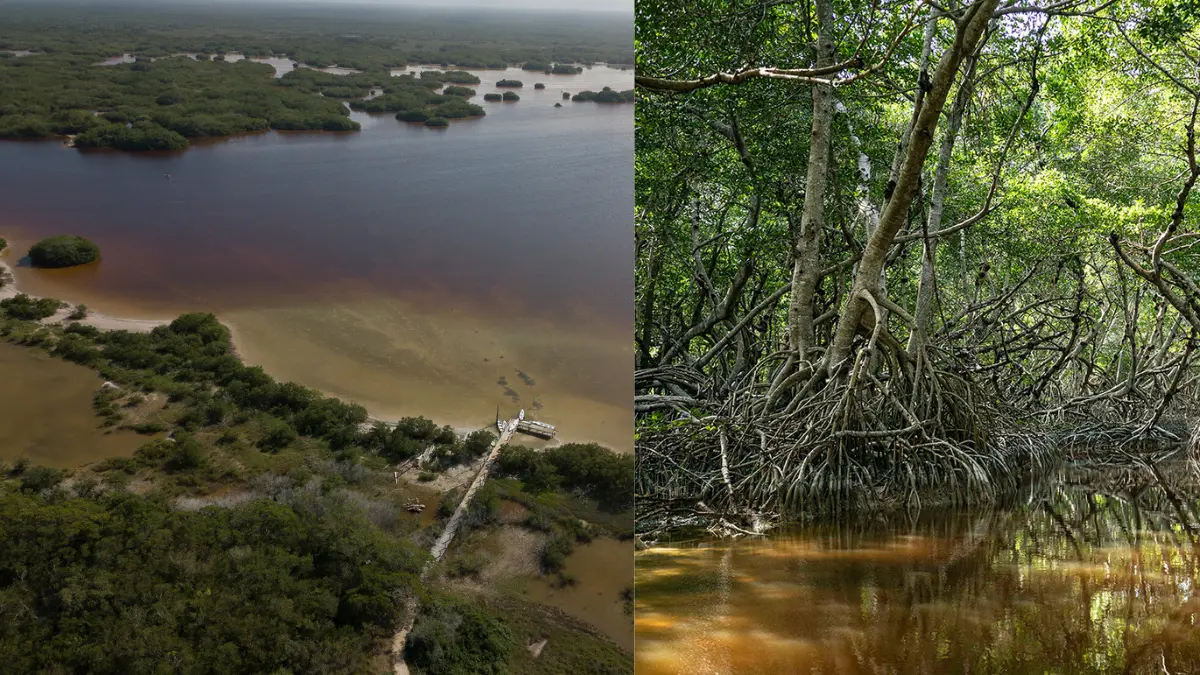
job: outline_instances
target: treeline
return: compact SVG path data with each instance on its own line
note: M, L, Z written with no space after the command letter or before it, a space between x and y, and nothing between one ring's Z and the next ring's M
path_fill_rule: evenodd
M179 150L187 147L188 139L226 135L259 130L357 130L359 126L339 102L315 95L314 90L277 83L269 66L248 61L233 63L174 59L101 67L84 55L46 55L0 61L0 138L44 138L59 135L75 135L74 144L81 148L107 147L125 150Z
M118 491L76 497L59 487L30 484L22 491L0 492L0 548L0 605L6 617L0 624L0 658L10 672L154 673L166 668L175 673L362 672L377 641L390 633L401 619L400 595L414 592L425 553L412 544L382 535L351 505L313 492L282 502L258 500L230 508L209 508L194 512L172 510L165 501Z
M554 490L575 491L596 500L606 510L619 511L632 506L634 490L634 459L632 455L616 453L599 445L570 443L541 450L535 450L522 446L507 446L501 451L496 470L498 475L514 477L522 481L523 489L534 494Z
M86 52L99 57L130 52L153 58L187 51L213 55L237 52L256 57L283 56L319 67L336 65L363 70L401 67L413 63L472 68L504 68L511 64L537 61L590 65L598 62L633 63L632 27L627 18L579 17L563 14L530 14L515 23L505 17L470 14L455 10L428 12L393 8L304 7L283 13L254 5L212 12L192 7L157 7L151 13L134 7L62 7L52 1L33 5L5 7L0 25L0 49L28 49L53 54ZM547 44L549 34L557 44Z
M570 63L559 63L555 64L541 61L532 61L522 64L522 69L528 71L540 71L549 74L579 74L583 72L584 68Z
M600 92L596 92L588 90L583 91L576 94L571 97L571 101L591 101L603 103L615 103L636 102L636 96L635 90L616 91L609 87L604 87Z

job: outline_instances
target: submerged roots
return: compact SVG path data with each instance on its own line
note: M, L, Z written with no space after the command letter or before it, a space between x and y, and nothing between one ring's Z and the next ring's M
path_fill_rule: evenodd
M727 408L702 418L694 416L640 429L638 447L639 519L649 528L689 523L706 516L745 523L774 514L789 518L878 509L912 508L935 503L961 505L993 502L1052 465L1057 453L1048 435L1021 431L1012 417L974 402L969 383L960 377L930 370L917 384L897 385L871 378L829 383L801 404L767 417L750 405Z

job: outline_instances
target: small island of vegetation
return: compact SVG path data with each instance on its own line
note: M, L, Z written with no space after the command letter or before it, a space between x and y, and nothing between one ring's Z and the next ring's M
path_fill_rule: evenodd
M347 101L352 109L372 113L394 113L397 119L408 122L424 122L431 118L455 119L484 116L486 113L482 107L467 102L464 97L475 94L473 90L452 85L445 88L441 94L436 92L447 80L448 72L434 71L423 71L417 78L410 74L393 77L385 75L324 76L338 79L331 84L347 83L365 93L373 88L383 91L381 95L369 99L359 98ZM314 71L307 71L305 75L298 76L306 79L328 96L327 80L317 75L306 74ZM292 78L298 71L294 71L282 79Z
M447 119L440 117L432 117L424 120L424 125L430 127L447 127L449 123Z
M519 101L521 97L514 92L505 92L502 97L502 100L506 102L512 102Z
M634 90L627 90L619 92L608 87L604 87L600 92L588 91L583 91L571 97L572 101L591 101L603 103L617 103L634 102L637 98Z
M502 87L519 88L523 87L523 82L518 80L512 79L501 79L496 83L495 87Z
M488 93L483 96L485 101L495 102L497 101L501 101L503 97L500 93Z
M546 87L544 83L535 83L534 88L538 90L544 90Z
M28 255L33 266L41 268L63 268L87 264L95 261L99 258L100 252L99 247L92 242L82 237L70 235L60 235L41 240L30 248Z

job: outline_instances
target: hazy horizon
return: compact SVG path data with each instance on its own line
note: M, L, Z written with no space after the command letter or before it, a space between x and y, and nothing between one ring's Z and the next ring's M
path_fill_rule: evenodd
M528 11L628 13L632 20L634 0L401 0L49 0L33 2L29 0L0 0L0 6L24 4L67 4L101 6L138 4L174 7L204 5L331 5L387 7L422 9L451 9L518 10Z

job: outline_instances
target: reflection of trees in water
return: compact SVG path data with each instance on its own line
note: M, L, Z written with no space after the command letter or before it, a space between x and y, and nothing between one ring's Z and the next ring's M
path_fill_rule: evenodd
M931 560L918 558L875 588L876 597L887 598L863 615L865 629L842 647L858 669L900 668L900 672L953 671L996 673L1040 672L1054 665L1076 673L1140 672L1177 672L1200 662L1200 637L1190 623L1200 604L1190 598L1196 576L1195 501L1158 482L1143 480L1112 492L1061 485L1023 507L1001 515L982 516L953 535L955 544ZM914 533L927 537L945 537L946 526L917 526Z
M723 647L729 652L728 670L721 670L715 647L705 647L706 659L722 673L792 658L780 672L865 673L1047 673L1163 673L1200 673L1200 631L1192 626L1193 616L1200 618L1200 599L1192 599L1199 550L1195 531L1200 491L1164 485L1146 470L1113 476L1102 485L1065 482L1032 492L1021 505L1002 511L901 516L810 528L796 536L718 546L712 553L671 560L683 574L639 577L638 594L649 606L669 614L673 605L685 615L703 605L708 626L727 621L752 626ZM786 658L771 651L787 640L815 641L816 649Z

